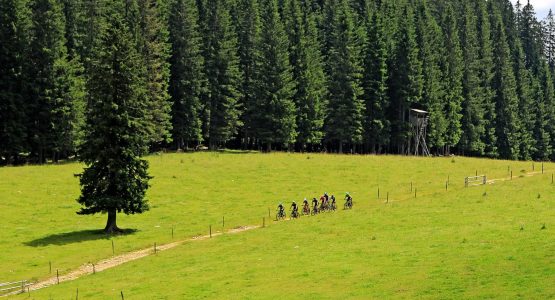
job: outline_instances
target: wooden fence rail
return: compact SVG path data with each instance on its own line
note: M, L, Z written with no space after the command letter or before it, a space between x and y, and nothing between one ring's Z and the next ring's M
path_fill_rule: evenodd
M480 185L485 185L487 182L487 177L484 175L478 175L480 176L465 177L465 187Z
M0 283L0 296L4 296L10 294L16 293L17 292L21 292L21 293L25 292L25 288L31 285L30 281L25 280L21 280L23 281L10 282Z

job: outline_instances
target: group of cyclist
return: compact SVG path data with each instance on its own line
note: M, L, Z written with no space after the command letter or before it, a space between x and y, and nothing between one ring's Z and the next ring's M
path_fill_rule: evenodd
M330 211L335 211L337 208L336 199L334 195L329 196L327 192L321 196L319 200L314 197L311 202L313 206L310 206L309 201L304 197L302 208L302 212L299 214L299 207L295 201L293 201L290 208L291 210L290 218L297 218L302 215L313 215L317 214L321 212ZM277 208L276 219L285 219L286 215L285 210L283 203L280 203ZM347 192L345 195L345 200L344 209L351 209L353 205L353 200L350 194Z

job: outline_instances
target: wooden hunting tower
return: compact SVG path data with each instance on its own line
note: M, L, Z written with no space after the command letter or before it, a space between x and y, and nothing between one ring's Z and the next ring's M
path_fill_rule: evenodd
M411 136L409 142L407 153L409 155L416 155L431 156L426 142L427 131L427 127L429 119L428 112L423 110L415 109L409 109L409 121L411 128Z

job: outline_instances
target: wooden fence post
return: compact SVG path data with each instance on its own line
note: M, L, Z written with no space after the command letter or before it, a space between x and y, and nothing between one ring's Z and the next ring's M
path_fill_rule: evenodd
M265 225L265 217L263 217L263 222L262 226L264 229Z
M59 286L60 281L59 280L59 273L58 269L56 270L57 276L57 283Z
M417 194L417 188L415 188L414 191L415 191L414 194L414 198L416 198Z
M124 300L124 295L122 290L121 293L121 299Z
M49 263L49 274L52 274L52 264L50 260Z
M113 239L111 240L112 248L113 255L115 255L115 250L114 243Z
M387 192L386 203L390 202L389 201L389 192Z
M157 252L156 241L154 244L154 254L158 253Z
M79 296L79 290L77 287L76 292L76 300L78 300Z
M211 239L212 235L211 224L210 226L209 224L209 236Z

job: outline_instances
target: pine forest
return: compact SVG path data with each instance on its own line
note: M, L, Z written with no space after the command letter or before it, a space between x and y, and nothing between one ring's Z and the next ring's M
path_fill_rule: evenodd
M147 167L137 157L159 150L227 149L389 154L407 154L411 138L410 110L415 109L427 111L426 139L431 155L461 155L518 160L555 161L555 16L550 12L545 19L538 19L532 5L525 0L514 5L508 0L101 0L0 0L0 165L55 162L76 157L90 165L102 158L97 149L109 149L106 160L116 154L128 168L143 170ZM100 178L103 170L91 168L82 177ZM140 193L147 177L146 173L134 185Z

